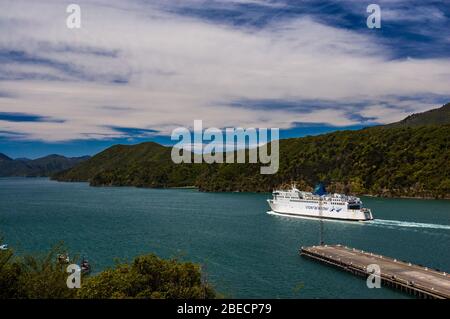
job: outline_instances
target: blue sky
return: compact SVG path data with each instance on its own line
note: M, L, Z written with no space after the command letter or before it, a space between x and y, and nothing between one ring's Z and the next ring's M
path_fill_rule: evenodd
M448 1L377 1L381 8L381 29L368 29L366 25L368 1L216 0L147 0L38 1L5 0L0 3L0 151L12 157L37 157L52 153L74 156L96 153L115 143L137 143L150 140L165 144L173 144L169 137L172 130L180 126L192 127L194 120L202 119L205 127L280 127L282 138L307 135L397 121L410 114L437 107L450 101L450 7ZM67 29L66 24L66 6L73 2L81 6L81 29Z

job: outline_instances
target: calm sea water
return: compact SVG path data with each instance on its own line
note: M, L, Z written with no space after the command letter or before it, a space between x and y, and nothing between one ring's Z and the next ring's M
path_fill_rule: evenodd
M364 280L341 271L303 258L298 255L298 247L317 244L319 239L319 221L280 217L266 214L268 194L231 193L202 193L195 190L179 189L162 190L129 188L93 188L84 183L58 183L44 179L9 178L0 180L0 231L6 242L20 253L48 250L53 244L63 240L73 254L84 254L88 256L96 272L114 264L114 258L131 260L136 255L153 252L162 257L177 257L205 264L209 279L220 292L229 297L256 298L409 298L388 288L368 289ZM444 270L450 272L450 201L364 198L365 205L372 209L377 221L367 224L356 224L325 221L325 240L329 243L339 243Z

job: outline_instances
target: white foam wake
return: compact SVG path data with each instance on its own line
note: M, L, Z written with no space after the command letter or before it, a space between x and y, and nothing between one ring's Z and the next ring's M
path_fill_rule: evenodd
M366 223L370 225L381 226L401 227L408 228L418 228L439 229L450 230L450 225L435 224L427 223L408 222L406 221L386 220L380 219L376 219L368 222Z

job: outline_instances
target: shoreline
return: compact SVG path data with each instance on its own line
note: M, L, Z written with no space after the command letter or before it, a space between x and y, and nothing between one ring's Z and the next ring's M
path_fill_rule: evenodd
M265 194L271 194L270 190L266 192L254 191L243 191L239 190L223 191L215 191L201 190L200 187L194 186L183 186L161 187L151 187L131 185L88 185L94 187L130 187L156 189L195 189L201 192L210 193L249 193L254 194L258 193ZM362 193L364 194L352 194L350 195L364 197L381 198L404 199L409 199L432 200L450 200L450 193L447 197L438 198L427 196L428 197L422 196L382 196L375 194L368 194ZM59 182L84 182L89 183L89 181L69 181L50 179Z
M201 192L210 193L247 193L254 194L258 193L265 194L271 194L271 192L249 191L234 190L232 191L214 191L202 190L197 186L192 185L186 186L179 186L157 187L140 186L132 185L93 185L89 184L90 187L133 187L137 188L160 189L188 189L197 190ZM430 200L450 200L450 195L441 198L437 198L429 196L384 196L376 194L370 194L365 193L361 194L350 194L354 196L376 198L407 199ZM63 183L90 183L89 181L85 181L81 180L73 181L53 179L51 176L0 176L1 179L14 178L44 178L48 179L52 181Z

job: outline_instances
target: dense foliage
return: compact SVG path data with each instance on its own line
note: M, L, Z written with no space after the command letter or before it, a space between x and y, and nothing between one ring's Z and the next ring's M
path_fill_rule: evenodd
M425 126L414 128L374 128L357 131L337 132L320 136L285 140L280 143L280 171L275 175L259 175L257 166L231 164L218 166L213 172L199 177L198 184L202 189L211 190L269 191L273 188L294 181L302 188L309 188L319 181L325 181L330 191L358 194L369 194L383 196L450 197L450 125L444 126Z
M72 298L76 297L76 290L67 288L66 282L68 274L65 271L65 267L56 261L57 251L63 246L59 245L51 250L48 254L42 255L29 255L21 257L15 256L12 250L0 251L0 299L34 299L41 298L45 299L68 298Z
M112 298L140 298L163 299L206 299L215 298L215 292L210 286L202 282L200 267L190 262L181 263L176 260L163 260L154 255L150 255L142 256L135 258L131 265L127 264L121 264L112 269L107 270L87 280L80 290L78 296L81 298L93 298L97 299Z
M437 111L423 113L423 121L425 125L421 125L421 115L414 115L400 122L385 126L372 127L356 131L341 131L317 136L280 140L280 169L276 175L260 175L258 164L173 164L170 155L170 148L153 143L146 143L130 146L117 145L108 149L70 170L57 174L54 178L61 181L88 181L94 186L112 185L117 186L128 185L142 187L172 187L195 186L204 191L245 191L266 192L283 185L295 182L304 189L310 188L319 181L326 182L330 191L381 196L443 198L450 198L450 103ZM437 125L432 124L436 117L440 118Z
M113 298L194 299L215 298L216 294L213 288L202 280L200 266L189 262L180 262L174 259L164 260L152 254L136 257L131 264L123 263L93 276L83 276L81 289L67 289L66 281L69 275L66 271L67 265L62 265L57 262L57 252L62 246L57 246L44 256L32 256L18 257L10 250L0 252L0 299L70 299L75 298L98 299ZM70 263L76 263L75 259Z

